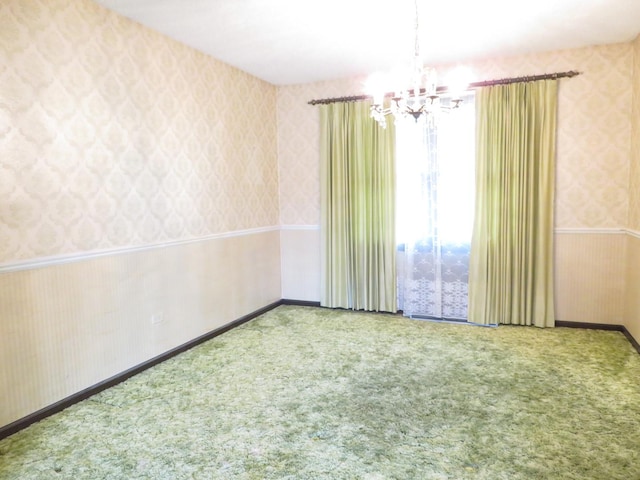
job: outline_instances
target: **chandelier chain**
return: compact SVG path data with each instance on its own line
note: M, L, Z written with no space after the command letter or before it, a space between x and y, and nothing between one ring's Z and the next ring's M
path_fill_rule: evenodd
M413 118L416 122L420 119L426 118L428 122L433 123L440 112L456 108L461 101L460 96L454 96L449 103L441 101L441 97L437 84L436 69L425 67L420 56L420 29L418 0L414 0L415 20L414 56L412 61L411 70L407 71L407 78L392 78L387 81L397 86L401 81L400 88L393 93L388 107L384 107L384 92L378 91L373 93L374 100L370 111L372 116L382 127L386 127L386 116L392 115L397 119L406 117ZM385 85L377 85L378 90L382 89Z
M419 58L420 53L419 34L419 20L418 1L416 0L414 1L415 11L415 35L414 46L415 58Z

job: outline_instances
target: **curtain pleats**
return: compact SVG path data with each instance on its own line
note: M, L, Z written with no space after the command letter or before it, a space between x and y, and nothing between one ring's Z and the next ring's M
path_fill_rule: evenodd
M321 305L334 308L393 312L397 311L396 296L395 234L395 133L392 121L384 130L369 116L369 102L327 104L320 107L321 132L320 145L321 171Z
M535 82L496 86L480 89L476 96L477 125L476 148L476 191L475 218L471 254L469 290L469 321L481 324L513 324L549 327L554 325L553 270L553 214L557 103L557 80L546 80Z

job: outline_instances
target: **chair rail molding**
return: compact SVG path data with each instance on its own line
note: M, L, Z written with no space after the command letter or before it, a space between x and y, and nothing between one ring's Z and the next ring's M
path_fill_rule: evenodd
M0 263L0 274L11 273L19 271L29 270L46 267L116 255L135 253L204 242L212 240L244 236L276 231L280 231L280 226L270 226L219 233L186 239L135 246L130 246L60 255L36 258L22 261Z

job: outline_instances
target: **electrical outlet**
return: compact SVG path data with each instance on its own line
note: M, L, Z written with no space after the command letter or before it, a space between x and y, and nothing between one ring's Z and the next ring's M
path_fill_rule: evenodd
M164 321L163 312L157 312L151 315L151 320L150 320L152 325L156 325L161 323Z

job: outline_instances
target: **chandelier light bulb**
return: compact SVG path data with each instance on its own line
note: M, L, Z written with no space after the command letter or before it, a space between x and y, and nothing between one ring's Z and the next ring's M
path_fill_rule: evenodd
M382 74L374 74L367 83L367 93L373 97L373 103L370 109L371 115L383 128L387 127L385 116L392 115L396 118L412 117L417 122L420 118L429 117L428 122L434 122L433 117L445 110L457 107L461 101L460 96L468 87L470 78L468 70L460 67L453 76L451 88L446 89L450 92L454 92L457 96L452 99L452 107L444 106L440 101L440 95L438 91L437 73L434 68L425 67L420 56L418 13L418 4L415 0L415 48L413 61L411 67L402 74L398 75L397 69L389 75L387 82L382 81ZM394 86L389 107L384 107L384 92L390 85Z

